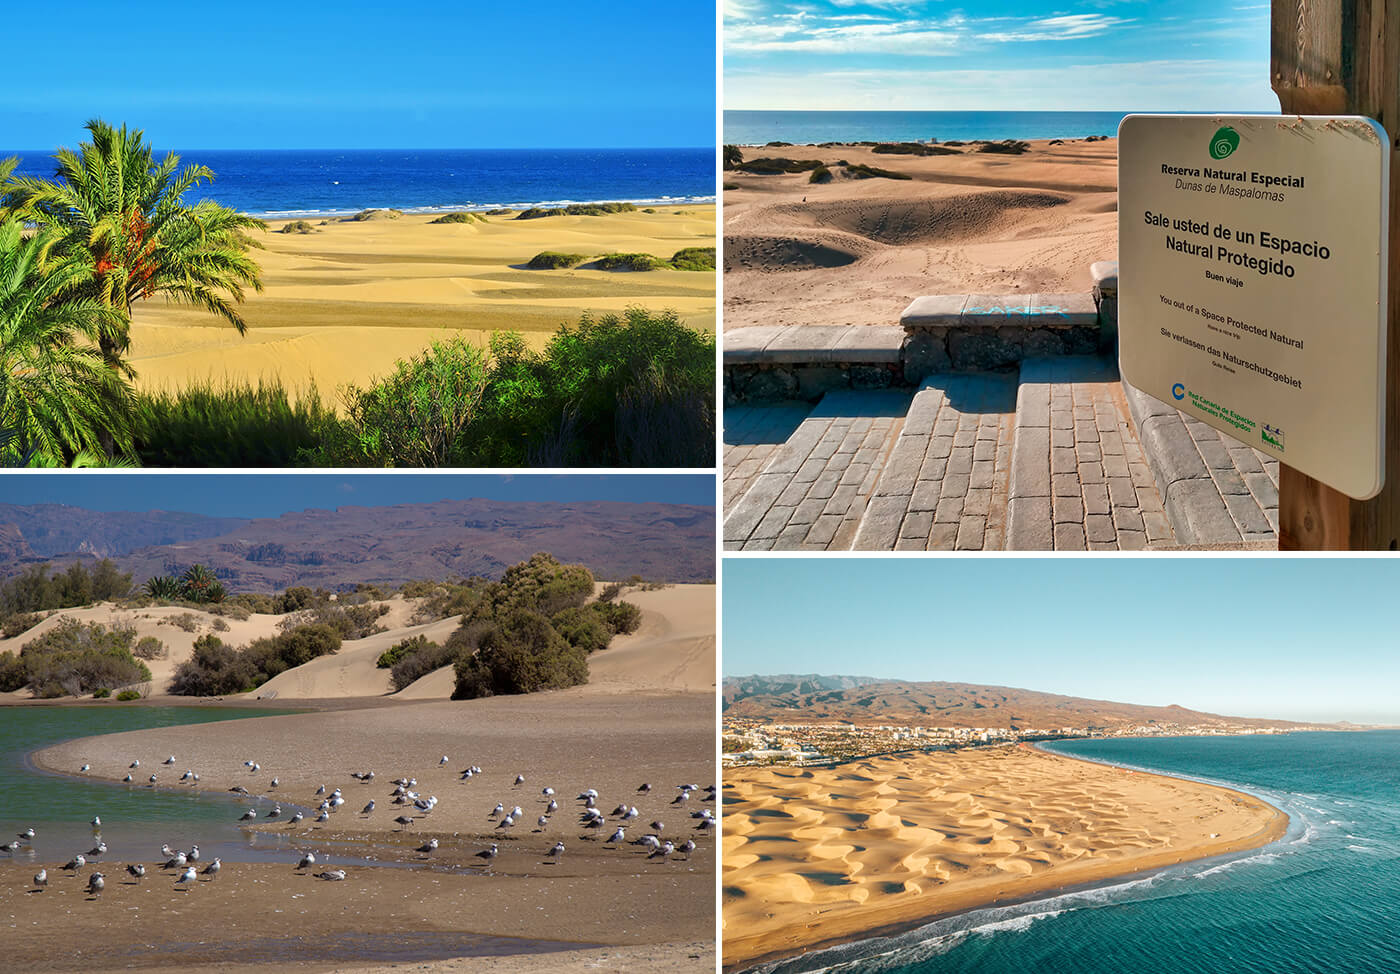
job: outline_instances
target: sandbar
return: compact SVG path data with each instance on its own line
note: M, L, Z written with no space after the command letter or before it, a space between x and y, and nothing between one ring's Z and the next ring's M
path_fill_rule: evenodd
M938 917L1069 887L1266 845L1285 833L1288 815L1254 797L1225 788L1087 762L1018 744L941 753L908 753L855 761L829 768L775 767L738 768L725 771L722 870L723 965L731 971L828 945L921 925Z

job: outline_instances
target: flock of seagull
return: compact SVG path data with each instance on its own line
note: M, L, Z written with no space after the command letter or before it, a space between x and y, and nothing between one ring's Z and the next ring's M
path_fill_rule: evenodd
M642 816L636 805L622 800L607 817L598 807L599 791L590 787L577 795L582 841L595 840L612 824L612 831L601 844L605 847L620 847L625 844L644 847L647 860L689 859L696 848L694 836L669 833L660 818L651 821L647 832L629 841L627 829L640 830L634 823ZM197 843L188 850L175 850L165 843L155 869L172 872L176 890L190 890L203 875L211 883L219 874L223 865L217 856L200 870L201 854ZM430 815L438 805L438 797L417 793L417 778L404 776L393 780L389 804L404 811L392 820L403 831ZM109 850L101 835L101 817L91 819L95 846L87 852L77 854L59 870L77 876L86 865L98 865ZM494 822L493 830L503 836L524 820L526 814L521 805L498 801L485 818ZM694 796L701 796L695 805L715 802L716 785L680 784L670 804L677 813L686 811ZM324 783L316 791L315 823L326 823L347 801L339 786L328 792ZM297 872L327 881L344 881L348 873L340 868L308 873L319 863L315 851L302 854L294 867ZM560 807L554 787L545 786L536 801L542 806L534 832L543 832ZM708 835L718 826L710 807L702 807L688 813L694 835ZM13 841L0 845L0 851L12 856L33 842L37 831L29 827ZM86 889L91 899L99 898L105 887L106 873L96 870L88 874ZM500 853L499 843L495 842L472 854L488 872ZM139 885L148 873L144 863L126 864L129 885ZM442 848L435 836L413 850L427 860ZM561 861L567 847L558 840L543 853L549 863ZM41 868L33 878L35 893L48 888L48 869ZM359 811L361 821L374 817L378 803L372 798ZM465 782L485 773L474 764L460 772L459 780ZM282 804L274 800L273 808L261 816L265 821L283 818ZM362 785L372 784L377 776L374 771L350 773ZM307 813L297 807L286 820L293 828L303 821ZM194 785L200 780L197 773L187 769L177 781ZM257 808L249 807L238 821L256 821L260 817ZM228 790L248 799L258 797L241 784ZM131 784L141 761L132 760L125 781ZM243 762L249 774L261 772L260 763L250 760ZM516 773L511 788L518 789L526 784L525 774ZM282 786L279 777L272 777L267 791L274 792ZM647 782L636 789L637 794L649 795L653 787ZM173 767L177 762L172 754L161 764ZM448 755L441 756L439 768L450 763ZM158 782L154 772L148 777L151 787ZM81 772L90 772L90 765L83 764Z

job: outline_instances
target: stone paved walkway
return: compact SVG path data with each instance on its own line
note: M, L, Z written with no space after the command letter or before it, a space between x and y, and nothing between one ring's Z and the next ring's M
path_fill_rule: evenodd
M1004 536L1007 480L1016 385L1015 375L936 375L925 380L910 407L905 423L856 535L854 547L861 550L973 550L1001 548Z
M723 412L724 436L723 470L724 482L724 508L727 513L749 488L771 456L782 446L812 410L812 405L804 402L780 402L758 406L742 406L726 407Z
M773 451L736 502L726 507L723 542L729 550L820 550L849 548L885 460L902 424L910 398L906 391L836 391L826 394L781 447ZM747 407L754 412L774 407Z

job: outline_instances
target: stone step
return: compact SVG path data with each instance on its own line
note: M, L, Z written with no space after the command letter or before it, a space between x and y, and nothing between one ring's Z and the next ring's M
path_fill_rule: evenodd
M728 550L821 550L850 548L869 498L903 424L910 401L909 392L896 390L838 390L826 393L781 446L772 453L724 517L724 545Z
M1024 359L1056 355L1091 355L1112 345L1112 332L1101 327L1098 308L1092 295L1086 292L1017 295L936 295L916 298L901 315L901 326L906 334L903 351L904 376L910 381L942 371L979 371L1012 369Z
M1005 498L1011 446L1012 413L1016 395L1016 376L1001 374L947 374L927 377L915 394L898 437L865 509L853 542L857 550L975 550L1002 548L1005 524Z
M1177 543L1129 417L1114 359L1100 356L1060 356L1024 360L1021 366L1010 476L1006 548L1010 550L1138 550Z
M1123 387L1129 411L1176 538L1185 546L1277 545L1279 462L1125 383Z

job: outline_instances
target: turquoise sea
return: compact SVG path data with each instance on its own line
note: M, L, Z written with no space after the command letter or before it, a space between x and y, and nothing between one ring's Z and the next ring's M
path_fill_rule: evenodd
M761 968L770 972L829 971L833 974L1238 974L1394 974L1400 970L1400 731L1064 741L1047 746L1061 753L1225 784L1254 794L1289 812L1288 835L1270 846L1229 857L1193 863L1010 907L983 910L940 921L895 937L858 943Z

